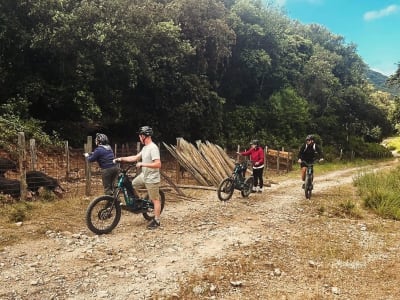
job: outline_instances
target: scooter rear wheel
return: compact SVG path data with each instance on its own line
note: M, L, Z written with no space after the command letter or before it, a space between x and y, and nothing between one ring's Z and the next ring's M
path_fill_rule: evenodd
M146 211L142 213L144 218L149 221L153 219L155 215L154 214L154 209L152 208L148 208L147 211ZM160 190L159 192L160 196L161 206L161 212L163 211L165 204L165 196L164 192ZM146 194L144 198L145 199L149 201L151 201L148 194Z
M254 179L253 176L249 176L251 177L246 178L243 185L243 189L241 190L241 194L243 197L247 197L251 194L253 187L254 183Z

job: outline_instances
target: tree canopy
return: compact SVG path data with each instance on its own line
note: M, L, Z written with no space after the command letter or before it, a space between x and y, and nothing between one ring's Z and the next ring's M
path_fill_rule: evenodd
M38 1L2 0L0 6L0 117L22 120L38 120L46 132L68 140L74 145L82 145L86 136L100 130L112 136L114 141L132 140L138 127L145 124L153 127L157 139L173 143L178 136L190 140L207 140L231 147L237 144L247 144L251 138L257 138L269 146L294 147L309 133L318 134L325 143L345 145L351 136L377 141L392 133L399 122L399 100L395 97L367 86L367 67L358 54L355 44L346 44L343 37L336 35L319 25L304 25L287 17L284 12L271 4L256 0L48 0ZM400 78L392 76L390 84L398 84ZM381 105L389 100L390 105Z

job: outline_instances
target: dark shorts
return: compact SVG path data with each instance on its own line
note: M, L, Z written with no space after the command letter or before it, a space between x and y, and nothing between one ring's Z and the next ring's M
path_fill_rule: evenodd
M312 164L312 162L308 162L302 161L301 164L302 169L303 167L307 167L306 162L308 164Z

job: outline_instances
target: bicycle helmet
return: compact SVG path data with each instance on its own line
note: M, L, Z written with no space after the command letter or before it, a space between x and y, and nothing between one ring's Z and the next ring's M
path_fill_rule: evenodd
M259 146L259 140L255 139L251 141L250 145L254 145Z
M96 133L96 139L95 139L98 144L104 145L108 145L109 143L108 137L104 134L100 133Z
M314 136L312 135L308 135L307 134L306 141L309 140L314 141Z
M151 136L153 135L153 131L151 127L147 126L143 126L139 128L138 134L140 135Z

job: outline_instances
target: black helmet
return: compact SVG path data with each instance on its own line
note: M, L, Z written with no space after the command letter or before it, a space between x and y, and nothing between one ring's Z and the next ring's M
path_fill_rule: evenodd
M153 135L153 131L151 127L147 126L143 126L139 128L138 133L140 135L151 136Z
M250 145L254 145L259 146L259 140L255 139L251 141Z
M314 141L314 136L310 134L311 135L307 135L306 139L307 140L305 141L310 140Z
M104 145L108 145L109 143L108 137L104 134L100 133L96 133L96 138L95 140L100 144Z

